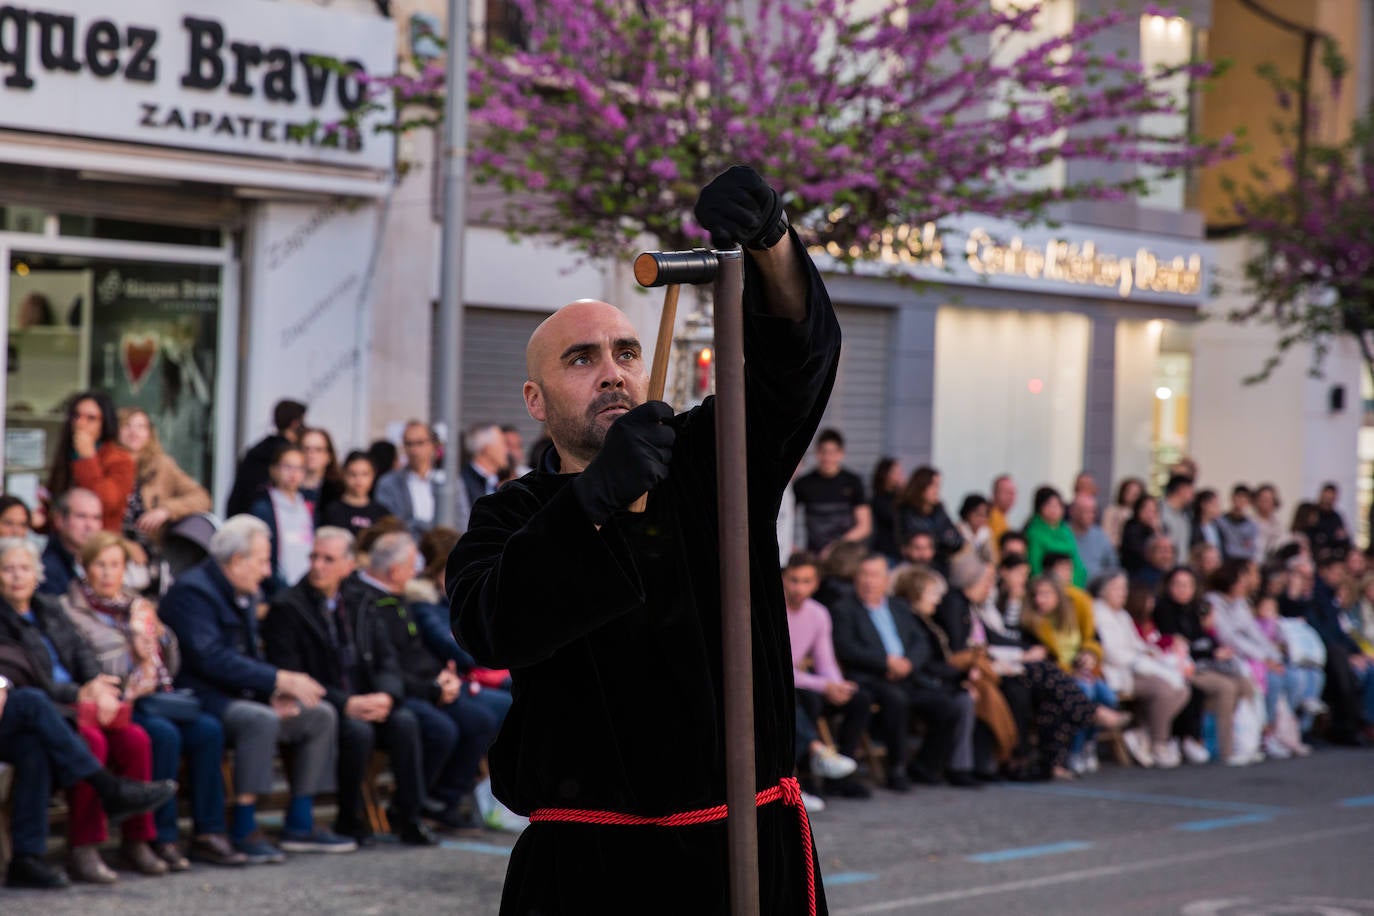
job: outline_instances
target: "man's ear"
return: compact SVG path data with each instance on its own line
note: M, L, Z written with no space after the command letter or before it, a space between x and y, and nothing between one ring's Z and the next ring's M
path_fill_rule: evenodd
M546 421L546 407L542 390L540 385L528 379L523 385L523 395L529 415L535 420L542 423Z

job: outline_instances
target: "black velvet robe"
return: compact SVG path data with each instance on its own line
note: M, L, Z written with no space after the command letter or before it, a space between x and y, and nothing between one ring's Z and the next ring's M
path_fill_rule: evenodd
M649 495L645 514L619 513L597 531L567 486L572 477L539 469L476 502L467 532L450 557L446 572L457 639L485 666L512 669L514 704L489 755L495 795L520 814L551 806L657 816L716 806L725 799L724 746L714 416L714 398L674 419L677 433L669 474ZM791 653L777 559L775 520L784 489L814 435L833 385L840 347L840 331L820 277L803 254L810 280L806 320L797 322L760 314L761 280L746 253L745 303L755 722L758 789L774 786L794 770L794 709ZM680 828L537 823L526 830L513 850L501 914L712 914L729 912L726 822ZM797 809L773 802L758 811L762 913L780 916L807 912ZM819 913L827 912L816 866Z

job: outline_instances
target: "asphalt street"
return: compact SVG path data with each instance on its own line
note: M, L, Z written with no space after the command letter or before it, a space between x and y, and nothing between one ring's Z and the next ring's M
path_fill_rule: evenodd
M1007 784L976 791L924 788L899 796L880 791L869 801L835 800L813 819L832 915L873 914L1063 914L1179 914L1183 916L1374 915L1374 751L1323 749L1307 760L1277 761L1238 770L1213 766L1164 771L1123 770L1109 764L1097 775L1070 784ZM386 845L352 855L299 857L284 865L243 870L199 869L157 880L128 875L113 889L84 886L61 894L0 890L0 914L280 914L495 913L512 836L488 834L421 851Z

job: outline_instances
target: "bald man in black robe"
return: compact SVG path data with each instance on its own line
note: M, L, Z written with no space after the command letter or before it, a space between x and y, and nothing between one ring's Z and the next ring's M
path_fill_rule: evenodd
M455 634L481 665L512 669L514 704L489 755L495 795L516 812L537 817L513 849L503 897L502 916L566 914L712 914L729 912L726 821L684 826L586 824L538 818L549 809L606 812L653 818L722 806L726 789L714 399L675 417L662 402L646 402L648 367L634 327L613 305L583 300L558 310L530 337L525 398L530 415L545 423L554 445L543 466L475 504L468 530L449 558L447 576ZM744 244L746 392L757 790L768 790L794 774L794 713L792 663L774 523L785 486L810 445L833 385L840 348L839 328L821 278L787 221L777 194L751 169L735 166L703 189L695 213L718 247ZM757 808L762 913L786 915L811 913L800 812L777 801ZM816 912L827 912L813 851ZM648 507L640 514L627 508L645 491Z

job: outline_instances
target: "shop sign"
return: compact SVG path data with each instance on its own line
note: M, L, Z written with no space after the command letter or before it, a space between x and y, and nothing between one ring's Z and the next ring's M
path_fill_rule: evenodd
M246 155L382 169L391 166L393 146L390 136L365 130L351 141L331 142L321 126L337 121L364 101L366 75L390 74L395 69L395 26L389 19L266 0L123 0L113 5L106 0L32 0L0 6L0 127ZM354 72L343 73L323 61L339 61Z
M964 217L938 228L934 223L885 230L864 246L853 246L848 254L859 259L854 272L870 275L893 270L938 282L1008 286L1045 292L1057 290L1076 295L1195 303L1201 299L1205 284L1204 250L1201 243L1155 237L1146 240L1117 231L1084 226L1024 229L1009 224ZM842 256L843 250L833 242L812 252L826 259Z

